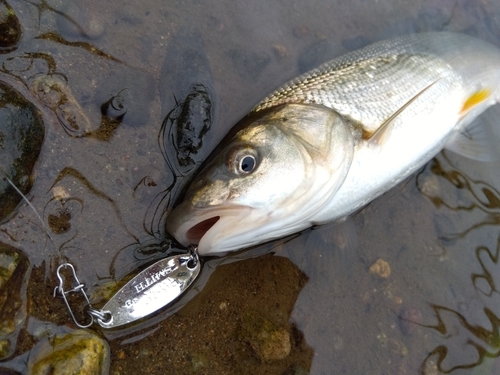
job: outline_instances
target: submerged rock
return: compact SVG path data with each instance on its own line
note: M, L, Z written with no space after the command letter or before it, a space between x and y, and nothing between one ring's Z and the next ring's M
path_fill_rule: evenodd
M292 346L289 332L285 329L277 326L268 320L256 313L248 313L243 317L242 326L242 331L243 337L250 345L258 357L265 362L284 359L290 354Z
M12 51L17 44L20 39L21 35L21 27L18 18L13 10L8 3L4 0L0 0L0 53L4 53Z
M28 375L43 375L47 374L56 375L105 375L109 373L109 347L106 341L105 341L95 334L88 330L76 330L70 333L56 335L52 338L41 341L31 352L28 363Z
M391 272L390 266L388 262L384 260L379 258L376 262L371 265L369 269L370 273L382 279L386 279L390 276Z
M23 194L27 195L32 186L32 176L33 168L38 158L44 138L44 127L41 114L35 106L9 85L0 81L0 220L13 211L22 199L20 195L5 178L7 176Z
M210 131L211 125L214 121L215 106L212 99L213 83L209 62L205 54L201 33L195 30L181 28L170 41L162 68L159 87L162 100L163 111L167 114L162 125L163 140L166 157L174 175L188 177L208 156L209 151L205 145L210 143Z
M194 86L191 92L167 117L165 121L171 123L170 128L170 138L174 141L174 145L176 152L176 163L177 171L183 174L188 173L196 167L200 162L198 154L203 145L203 141L206 133L210 130L211 124L211 113L212 109L210 96L205 86L200 84Z
M25 296L26 290L26 275L29 267L29 263L27 257L22 252L7 245L0 243L0 360L7 357L13 352L18 333L26 317L26 300Z
M93 129L90 121L78 102L73 95L65 79L61 75L53 74L39 76L31 82L31 90L45 106L54 112L67 134L73 137L82 137L90 134Z

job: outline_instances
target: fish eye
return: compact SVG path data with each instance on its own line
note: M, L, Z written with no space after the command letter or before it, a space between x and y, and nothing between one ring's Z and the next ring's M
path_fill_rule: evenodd
M240 161L239 168L240 172L245 173L249 173L253 171L256 165L256 161L254 156L252 155L245 155Z
M229 151L228 156L228 166L230 170L234 173L238 175L246 175L251 173L257 168L258 164L258 156L256 150L250 147L246 146L240 146L233 149Z

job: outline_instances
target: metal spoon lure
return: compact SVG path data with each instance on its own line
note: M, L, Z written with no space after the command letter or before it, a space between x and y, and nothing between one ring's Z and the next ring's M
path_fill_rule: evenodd
M184 293L198 276L201 268L196 246L190 246L187 253L168 257L156 262L135 276L113 295L109 301L100 309L93 308L84 290L84 285L78 279L73 266L69 263L64 263L57 268L57 275L60 285L54 288L54 296L59 295L64 299L71 316L77 326L81 328L88 328L96 321L102 328L114 328L131 323L147 316L166 306ZM67 297L69 293L83 293L89 316L89 320L85 322L77 321ZM65 290L65 281L61 271L67 267L71 268L73 279L73 288Z

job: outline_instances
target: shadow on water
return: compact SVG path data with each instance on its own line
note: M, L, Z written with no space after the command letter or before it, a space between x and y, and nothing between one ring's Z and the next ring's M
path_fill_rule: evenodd
M468 251L469 257L473 252L475 256L474 262L463 271L474 270L470 276L471 286L475 293L475 298L485 304L478 304L472 313L466 309L456 310L448 306L429 302L437 324L421 326L437 332L444 342L431 350L422 364L420 371L424 375L430 363L436 366L440 373L463 373L458 370L471 370L464 373L479 374L493 374L499 371L500 363L497 359L500 355L500 305L498 285L500 281L497 276L500 247L500 236L495 245L491 247L484 245L475 246L475 251ZM416 178L417 189L439 209L444 208L458 214L465 213L476 218L471 225L454 233L450 233L450 229L442 230L441 240L445 243L464 243L466 238L484 229L489 229L489 235L479 237L487 241L494 235L498 235L497 225L500 213L500 193L490 184L482 180L470 178L467 174L453 167L453 163L445 153L438 158L433 159ZM483 319L481 324L475 324L479 316ZM472 220L463 220L461 226Z
M429 30L462 31L500 45L500 8L496 1L418 1L404 4L387 0L371 4L361 1L327 3L323 0L279 2L246 1L203 3L191 1L169 3L147 0L140 5L113 1L65 2L61 0L0 2L0 12L14 11L17 18L9 21L10 36L0 48L0 80L24 97L42 116L46 136L33 172L23 172L24 193L43 219L43 226L27 204L20 202L0 223L0 322L0 366L26 373L28 364L38 359L42 343L74 329L64 305L52 296L57 265L66 260L74 264L96 306L108 299L117 286L146 265L178 249L165 230L165 219L219 139L266 94L297 74L345 51L361 47L380 38ZM496 164L471 164L445 152L429 163L419 174L376 201L342 225L326 225L277 242L225 257L204 259L202 275L181 300L139 324L114 332L99 331L109 342L112 374L334 374L494 374L500 370L498 275L500 198Z
M444 198L438 195L432 195L432 192L424 185L419 184L419 178L417 175L417 182L420 192L432 201L438 208L442 206L454 211L469 211L478 210L484 213L486 217L482 220L469 228L456 234L449 234L441 239L452 241L465 237L471 231L489 225L496 225L500 224L500 193L491 185L483 181L477 181L470 179L460 172L456 170L445 170L439 160L433 159L426 168L432 173L438 177L443 179L459 191L461 190L465 192L459 195L461 199L451 200L448 198ZM450 161L445 158L446 164Z

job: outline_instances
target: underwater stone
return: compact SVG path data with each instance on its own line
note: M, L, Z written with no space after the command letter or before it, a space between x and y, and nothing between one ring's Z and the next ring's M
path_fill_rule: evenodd
M291 341L289 332L285 329L277 326L272 322L256 313L247 313L242 320L242 331L244 339L248 342L256 354L262 361L266 362L284 359L291 353Z
M21 27L18 19L14 11L6 1L0 0L0 53L8 52L12 50L12 47L16 46L21 36Z
M171 137L173 139L175 148L178 151L176 156L178 169L182 173L186 173L193 169L199 162L197 155L202 147L205 134L208 132L211 126L211 102L209 94L205 86L201 85L194 85L192 92L169 114L165 121L172 122L171 130L173 133Z
M369 270L371 274L377 276L382 279L386 279L390 276L391 272L390 266L388 262L384 260L379 258L376 262L371 265Z
M0 360L10 355L14 348L15 341L20 328L26 317L26 300L25 296L26 290L26 275L29 267L29 263L27 257L22 252L7 245L0 243Z
M0 81L0 200L0 220L4 218L16 208L22 198L19 194L8 182L5 175L12 181L23 194L27 195L32 186L32 176L33 168L38 158L44 138L44 126L40 111L12 87Z
M56 74L51 75L44 75L36 77L31 83L31 90L45 106L54 112L63 128L67 134L73 137L82 137L90 134L93 129L88 118L80 105L73 95L69 86L66 80L63 76Z
M76 330L69 333L56 335L52 338L43 340L34 348L30 354L28 365L28 373L31 375L44 375L49 373L52 375L65 375L69 374L90 375L105 375L109 373L109 347L106 341L89 331L81 330Z

